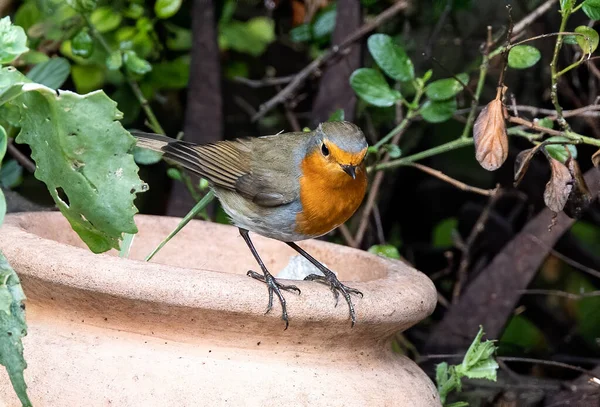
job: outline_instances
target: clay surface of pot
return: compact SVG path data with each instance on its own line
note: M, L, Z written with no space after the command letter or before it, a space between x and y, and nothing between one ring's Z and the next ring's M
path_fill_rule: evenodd
M272 312L266 315L267 289L263 284L246 276L247 269L260 270L235 227L193 220L148 263L140 261L177 225L180 219L141 215L135 219L140 230L133 243L130 259L119 258L117 252L95 255L88 250L58 211L8 215L0 231L0 245L12 267L18 272L27 298L28 335L23 339L28 367L25 374L33 406L69 407L82 406L220 406L440 406L435 386L420 368L409 359L391 352L391 337L430 315L436 304L436 289L425 275L397 261L386 259L366 252L321 241L302 241L299 245L338 273L340 280L364 293L364 299L353 296L357 314L357 325L351 329L346 305L342 297L337 308L329 288L315 282L296 281L303 294L286 293L290 323L289 330L285 330L276 298ZM250 234L267 267L276 275L296 253L283 243ZM0 406L20 406L4 369L0 368Z

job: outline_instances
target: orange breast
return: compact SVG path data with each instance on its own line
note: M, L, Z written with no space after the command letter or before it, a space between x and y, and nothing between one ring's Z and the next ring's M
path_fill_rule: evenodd
M302 206L302 211L296 215L296 232L313 237L322 236L342 224L353 215L363 200L367 187L367 179L364 164L357 169L356 179L352 178L338 168L338 164L325 165L319 151L315 151L304 159L301 166L302 170L302 175L300 179L300 198Z

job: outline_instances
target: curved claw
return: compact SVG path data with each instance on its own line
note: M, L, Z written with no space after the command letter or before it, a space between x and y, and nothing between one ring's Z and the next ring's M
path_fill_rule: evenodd
M331 272L324 276L313 274L308 275L304 280L315 281L331 286L330 288L334 295L335 301L335 307L337 307L339 298L339 293L341 292L345 299L348 305L351 319L351 326L353 327L356 322L356 316L353 304L349 293L362 296L360 297L363 298L363 293L356 289L346 286L340 282L333 272Z
M290 291L296 291L299 296L301 294L301 290L293 285L285 285L280 283L270 274L263 275L250 270L249 270L246 275L264 283L267 285L269 298L268 305L265 314L269 313L271 311L273 303L273 294L276 294L282 307L282 318L285 322L285 330L287 330L289 323L286 304L286 301L281 292L281 290Z

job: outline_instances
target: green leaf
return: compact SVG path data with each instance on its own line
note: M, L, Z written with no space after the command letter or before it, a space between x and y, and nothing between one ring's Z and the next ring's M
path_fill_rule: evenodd
M572 8L576 0L560 0L560 5L561 11L570 11Z
M318 39L326 37L330 35L334 30L336 22L336 15L337 13L335 7L322 13L316 18L314 23L312 27L313 38Z
M89 12L95 9L95 8L97 4L97 0L66 0L67 4L74 9L80 12Z
M123 63L123 57L121 51L117 50L110 53L106 60L106 64L108 69L111 70L116 70L120 69Z
M467 84L469 80L469 75L465 73L457 74L457 78L460 79L460 82L453 78L442 79L433 82L426 87L425 92L428 98L435 101L446 100L456 96L463 89L463 85L461 83Z
M329 116L328 121L331 122L340 121L344 121L345 115L344 109L340 108L336 110Z
M92 23L95 27L100 33L104 33L109 32L117 28L121 23L122 19L122 15L113 10L110 6L105 6L97 9L92 13L90 18Z
M26 83L26 78L22 77L22 83L15 83L14 87L20 87L23 94L18 97L18 104L27 108L27 114L23 116L21 131L15 140L19 143L27 143L32 151L31 157L36 163L35 177L46 184L59 209L68 220L75 231L94 253L105 252L112 248L118 249L122 233L138 233L133 217L137 210L133 203L136 193L147 190L147 186L137 175L138 169L130 152L136 141L120 124L121 114L116 108L116 104L101 91L93 92L84 96L63 90L59 95L52 89L36 84Z
M508 64L511 68L520 69L525 69L530 67L536 64L540 60L541 56L540 51L536 48L532 46L528 45L518 45L510 49L508 57Z
M182 0L157 0L154 7L154 11L158 18L165 19L169 18L173 16L177 13L180 8L182 4Z
M455 97L447 100L441 101L437 101L427 100L423 105L420 111L420 113L424 120L431 123L438 123L446 121L452 117L457 108L457 103Z
M27 2L23 2L15 14L14 21L14 25L22 27L26 32L43 18L43 13L35 2L31 1Z
M312 37L311 26L310 24L305 23L291 29L289 35L290 33L290 38L292 42L305 42L309 41Z
M21 59L25 64L29 65L33 65L38 64L42 62L44 62L50 59L47 54L37 51L31 50L21 55Z
M468 407L470 403L462 401L458 401L453 403L445 405L445 407Z
M580 36L575 36L577 43L585 54L590 54L594 52L597 48L599 43L599 36L597 32L592 28L585 26L577 26L574 31L577 33L584 35L584 37Z
M30 49L26 46L27 42L27 37L23 29L23 28L11 24L11 19L7 16L0 19L0 64L6 64L11 62L23 53L27 52Z
M186 51L192 48L192 34L191 30L179 27L175 25L171 24L165 23L165 27L167 28L168 34L166 41L166 45L168 49L176 51Z
M433 231L433 247L438 248L445 249L453 246L454 242L452 237L453 233L457 230L458 225L458 221L456 217L451 217L443 220L436 225Z
M167 176L172 179L179 181L183 181L183 178L180 170L174 167L172 167L167 170Z
M154 89L182 89L187 87L189 82L190 68L190 55L185 55L170 61L166 61L153 65L152 72L145 79L152 85Z
M266 50L267 46L275 40L275 25L272 19L265 17L255 17L246 22L242 22L233 20L225 24L220 25L219 34L219 45L222 50L232 49L239 52L249 54L253 56L259 56Z
M101 88L105 80L105 71L100 67L91 65L87 66L79 65L74 65L71 72L72 78L78 93L83 94L96 90Z
M382 74L377 70L369 68L360 68L353 72L350 78L350 85L359 97L368 103L375 106L384 107L392 106L401 99L401 95L398 91L391 89Z
M460 379L456 373L454 366L449 366L446 362L442 362L436 366L436 381L438 392L440 395L440 400L442 404L445 404L446 399L449 393L455 389L459 391L461 390L461 384Z
M0 166L3 160L7 150L8 140L8 138L7 133L3 126L0 125Z
M554 121L551 119L547 117L535 120L535 122L538 126L539 126L550 129L553 129L554 127Z
M124 52L123 56L123 60L126 68L131 72L142 75L147 73L151 71L152 67L149 62L141 58L137 55L135 51L129 50Z
M389 155L392 159L398 158L402 155L402 151L401 150L397 145L393 144L387 144L383 146L383 148Z
M456 371L459 376L466 376L470 378L482 378L494 381L496 381L498 365L492 356L496 350L496 348L493 342L488 340L481 342L481 338L485 335L481 326L479 331L466 353L461 365L456 366Z
M378 255L394 259L400 259L400 255L397 248L395 246L391 245L372 245L368 250L368 252Z
M26 298L17 275L0 250L0 333L0 362L6 369L14 389L23 406L32 406L27 394L27 387L24 377L24 369L28 366L23 356L23 349L22 338L27 335L27 327L25 319L25 308L23 302ZM4 201L3 195L0 199Z
M600 0L586 0L583 4L582 8L584 12L590 19L595 20L600 20Z
M92 54L94 47L94 42L86 27L78 32L73 38L71 42L71 50L73 54L82 58L88 58Z
M45 62L36 65L27 73L27 77L32 81L56 90L61 87L69 76L71 67L69 63L65 58L59 57L55 57Z
M134 3L130 3L127 9L123 10L123 15L128 18L135 20L139 19L140 18L144 15L144 8L142 5Z
M162 153L157 152L147 149L141 148L136 146L133 150L133 155L136 163L144 165L150 165L154 164L158 162L162 159Z
M387 75L396 80L401 81L408 81L414 79L414 69L413 64L402 47L394 43L393 39L389 36L384 34L374 34L369 37L368 42L368 48L375 61Z
M423 83L427 83L431 78L433 74L433 72L430 68L429 70L425 72L425 73L421 79L422 79ZM468 75L466 73L467 77L468 79Z
M551 144L544 147L547 152L554 158L564 164L569 157L569 153L575 160L577 157L577 149L575 145L571 144L564 145L556 144ZM554 136L547 139L547 141L554 142L567 142L571 140L566 137L560 136Z
M6 162L0 169L0 186L7 188L14 188L21 184L22 180L23 167L15 160L11 159Z

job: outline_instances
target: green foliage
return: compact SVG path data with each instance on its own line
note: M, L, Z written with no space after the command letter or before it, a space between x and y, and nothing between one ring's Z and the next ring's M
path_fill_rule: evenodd
M457 74L457 78L460 79L460 82L454 78L450 78L438 80L431 83L425 88L425 93L428 98L434 101L440 101L449 99L457 95L463 88L463 84L467 84L469 80L469 76L465 73Z
M534 350L539 349L546 345L546 340L542 331L523 315L514 315L509 321L500 339L500 344L512 347L517 347L524 352L528 352Z
M369 37L368 42L368 48L375 61L388 76L398 81L408 81L414 79L414 69L412 61L408 57L403 48L396 44L390 36L383 34L374 34Z
M597 48L599 43L599 36L597 32L592 28L585 26L577 26L574 31L577 33L584 35L584 37L580 36L574 36L577 43L585 54L590 54L594 52Z
M336 110L329 116L328 120L329 122L340 121L344 121L345 115L345 113L343 109L340 108Z
M154 6L154 10L157 17L162 19L166 19L171 17L175 15L180 9L182 4L182 0L157 0Z
M388 156L393 159L398 158L402 155L402 151L401 150L397 145L393 144L386 144L381 147L390 155Z
M97 0L66 0L67 4L73 8L74 9L81 12L89 12L93 10L94 10L97 5Z
M442 404L445 404L448 394L455 390L459 392L462 390L461 382L461 378L465 377L473 379L484 379L496 381L497 375L498 364L492 356L496 350L493 342L488 340L480 342L484 334L482 326L466 353L461 364L457 365L449 365L445 362L438 364L436 368L436 381L438 390Z
M58 94L50 88L32 83L19 73L6 67L0 73L0 83L13 82L0 89L0 101L3 95L9 95L14 105L27 109L27 114L22 116L21 131L15 141L29 144L37 167L35 176L46 184L58 207L74 229L93 252L103 252L112 248L118 248L122 233L138 233L132 216L138 211L133 204L135 194L148 188L137 176L137 167L130 152L136 140L116 121L121 118L115 103L102 92L94 92L84 96L65 91Z
M26 46L27 42L27 38L23 28L11 24L10 18L8 16L0 19L0 64L10 63L20 55L30 49Z
M100 33L104 33L112 31L116 29L121 23L122 19L122 15L114 10L109 6L105 6L97 9L92 13L90 17L91 21L94 26Z
M454 241L452 237L453 233L457 230L458 222L457 218L453 217L442 220L436 225L433 231L433 247L445 249L454 245Z
M582 8L584 12L590 19L595 20L600 20L600 0L585 0L583 4Z
M128 50L123 53L123 61L127 69L131 72L136 74L143 75L151 71L152 67L149 62L139 57L134 50Z
M71 68L69 62L64 58L56 57L36 65L27 73L27 77L33 82L46 86L52 89L56 89L60 88L69 76Z
M27 366L23 354L22 338L27 335L27 327L25 319L25 308L23 302L26 298L17 275L0 250L0 365L5 366L14 389L23 406L32 406L27 394L27 386L24 379L24 370Z
M16 160L12 159L5 162L0 169L0 186L4 188L14 188L21 184L22 179L23 168ZM0 218L0 225L2 222Z
M530 67L536 64L540 60L541 56L540 51L536 48L532 46L528 45L519 45L511 48L509 52L508 59L508 64L511 68L520 69L525 69Z
M353 72L350 78L350 82L351 86L359 97L368 103L375 106L384 107L391 106L401 99L401 94L396 90L390 88L383 75L377 70L370 68L360 68Z
M234 20L219 24L219 47L223 50L232 49L239 52L249 54L253 56L261 55L266 49L275 39L274 27L275 27L273 20L265 17L256 17L244 22Z
M71 42L71 48L73 55L78 56L82 58L86 58L90 57L93 51L94 47L94 43L88 29L84 28L78 32Z
M316 14L315 19L311 22L305 23L293 28L290 32L290 39L294 42L306 42L313 41L317 43L324 43L334 31L337 13L336 6L333 7L328 7L324 10Z
M378 255L394 259L400 259L400 255L397 248L395 246L391 245L372 245L368 250L368 252Z
M420 111L421 115L426 122L435 123L440 123L446 121L452 117L454 113L457 109L457 103L455 98L446 100L438 101L427 100L423 105Z
M544 147L547 152L554 158L563 163L565 163L571 155L575 160L577 157L577 149L575 145L571 144L564 145L556 144L552 144ZM547 141L554 142L567 142L571 141L567 138L562 136L554 136L547 139Z

